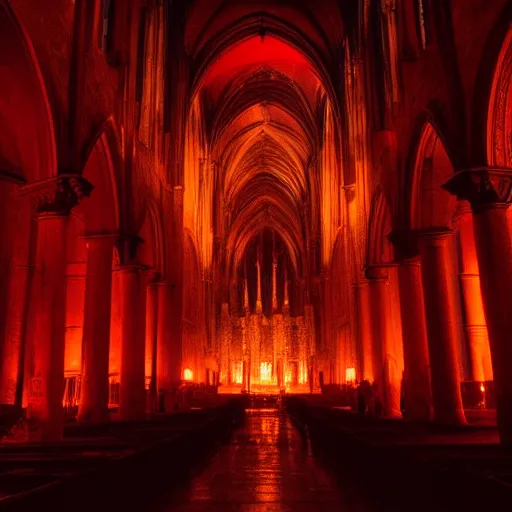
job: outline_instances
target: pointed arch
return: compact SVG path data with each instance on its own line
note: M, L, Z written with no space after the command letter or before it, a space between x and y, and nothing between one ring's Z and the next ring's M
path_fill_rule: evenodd
M86 230L91 233L112 233L119 232L123 225L121 214L119 186L121 179L121 158L117 144L117 140L112 122L109 120L100 128L84 151L82 174L95 187L90 198L80 204L79 209L83 212L87 225Z
M408 208L408 226L413 229L425 229L435 227L447 227L451 225L456 206L456 198L441 187L452 175L454 171L452 162L442 138L438 131L430 121L425 121L420 131L411 161L411 176L409 197L405 198Z
M490 31L484 46L476 77L472 101L471 122L471 128L470 161L473 167L477 167L486 165L497 166L505 165L512 167L505 161L512 159L510 153L506 154L507 148L510 152L510 143L506 138L505 130L510 128L510 113L510 87L510 81L512 77L512 30L510 26L512 19L512 3L508 2L496 17L497 21Z
M488 98L487 113L487 123L482 123L486 129L486 137L481 138L486 141L486 163L492 166L512 168L512 140L510 136L512 132L512 27L506 34L497 58Z
M145 217L141 228L138 235L143 239L143 243L139 251L139 257L142 263L148 266L156 272L163 273L165 269L165 248L163 227L162 220L160 216L160 210L157 204L150 202L145 206Z
M319 47L304 33L283 19L265 12L257 12L235 20L231 24L215 34L202 46L193 50L195 65L195 72L191 84L191 97L193 97L201 87L205 76L212 64L233 47L255 37L261 37L261 26L265 24L265 37L273 37L282 41L305 56L326 88L329 98L336 106L336 117L338 118L339 111L336 91L323 54Z
M204 292L201 281L201 270L198 253L193 234L189 229L184 230L184 255L183 278L183 309L182 338L183 342L182 363L182 371L186 368L192 370L193 379L197 382L201 381L204 374L204 344L206 337L204 318Z
M57 153L52 112L45 84L32 43L27 32L8 4L0 3L0 130L2 134L0 141L0 168L15 177L30 182L41 180L57 174Z

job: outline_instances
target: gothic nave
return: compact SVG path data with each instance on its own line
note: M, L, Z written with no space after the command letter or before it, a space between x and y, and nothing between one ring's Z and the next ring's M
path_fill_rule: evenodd
M111 510L126 488L123 508L135 510L129 487L152 494L139 510L400 510L453 510L463 506L495 511L512 498L512 207L512 0L0 0L0 511L37 507Z

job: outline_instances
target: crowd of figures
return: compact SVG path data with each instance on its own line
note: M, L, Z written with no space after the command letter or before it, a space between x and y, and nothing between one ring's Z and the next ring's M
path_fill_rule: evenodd
M357 401L357 411L362 415L371 418L381 418L383 415L383 404L379 392L378 386L375 381L372 385L368 380L364 380L356 387Z

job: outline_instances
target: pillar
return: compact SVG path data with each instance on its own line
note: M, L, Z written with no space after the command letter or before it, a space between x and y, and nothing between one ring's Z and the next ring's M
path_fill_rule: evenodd
M493 380L492 367L488 335L483 306L480 285L480 278L474 238L474 233L472 213L468 203L459 203L457 219L459 228L461 261L461 272L460 276L465 315L465 331L469 348L471 371L471 380L481 382Z
M66 237L67 219L72 208L78 204L79 200L90 192L91 187L83 178L75 176L59 176L58 178L36 183L25 187L24 193L36 195L37 233L35 272L31 299L33 303L31 310L34 314L31 347L31 354L28 396L27 417L29 425L29 440L36 442L54 442L62 439L63 427L63 407L65 332L66 306Z
M455 278L453 271L453 247L452 232L446 228L437 230L419 233L418 239L424 296L429 352L431 369L431 379L433 406L433 420L438 423L445 424L465 424L465 419L461 396L459 370L456 345L458 336Z
M172 318L169 313L172 306L172 298L173 292L172 285L167 282L162 282L158 284L158 302L157 351L157 389L159 394L163 393L164 399L164 406L165 412L171 412L174 404L173 401L172 391L176 378L173 357L173 349L172 345L174 329Z
M19 369L19 362L27 287L27 267L16 266L14 256L17 231L21 229L23 234L29 225L23 225L18 221L20 210L19 181L15 180L10 174L2 172L0 168L0 205L2 205L2 214L0 220L0 359L0 404L14 405L15 400Z
M371 313L370 320L372 328L372 364L374 380L378 384L380 396L383 401L385 414L388 417L400 417L400 388L401 376L398 370L399 366L393 346L393 330L390 303L390 295L389 288L390 284L388 268L384 266L371 266L366 268L366 276L369 281L370 309Z
M421 270L415 234L409 231L394 231L388 236L394 247L395 257L399 262L397 268L404 360L404 418L408 420L424 422L430 421L432 417L432 402L430 386L430 363L428 349L428 343Z
M142 266L134 264L127 266L122 266L119 270L120 284L121 330L121 356L119 402L119 418L124 421L140 420L144 418L146 408L145 391L145 356L146 298L147 272Z
M110 235L87 236L86 289L85 293L83 339L82 343L83 359L81 389L81 394L78 415L78 421L97 423L108 421L109 377L109 359L112 289L112 273L114 237Z
M356 318L360 365L360 380L367 380L371 383L374 379L372 361L371 318L369 296L369 289L368 282L365 280L354 284L354 288L356 308Z
M501 443L507 446L512 446L512 380L510 376L510 368L512 361L512 344L509 339L512 328L512 314L510 290L512 289L512 240L509 221L508 209L512 199L512 169L479 168L456 173L444 186L449 191L457 196L459 200L469 200L473 213L473 224L483 304L490 344L497 404L497 422Z
M416 260L401 261L398 269L399 289L400 297L404 359L404 396L405 406L404 415L407 420L428 422L432 417L432 401L430 387L430 367L427 334L420 263Z
M165 412L171 412L176 401L178 389L182 381L182 321L183 299L183 189L180 185L172 188L172 197L170 201L172 209L171 240L171 246L170 261L168 269L167 281L161 284L158 293L158 325L157 358L157 388L163 392L164 396Z
M157 398L157 384L156 380L157 372L157 357L158 311L158 285L156 276L152 275L148 280L146 302L146 335L145 358L145 369L146 389L149 389L149 401L147 409L149 413L157 410L156 396Z
M0 404L21 405L17 390L20 385L19 380L23 372L21 367L23 359L23 341L25 333L29 280L31 270L30 266L15 266L12 271L8 287L8 298L5 310L6 314L5 335L0 360Z

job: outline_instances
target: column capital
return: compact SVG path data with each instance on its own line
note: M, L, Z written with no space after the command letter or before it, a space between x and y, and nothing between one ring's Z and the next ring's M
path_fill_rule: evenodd
M449 240L453 235L454 231L447 227L441 226L439 227L433 227L422 229L415 230L414 233L418 241L419 242L437 246L442 244L445 240Z
M478 213L487 209L502 208L507 208L512 201L512 169L496 167L484 167L479 168L464 170L456 172L442 187L460 200L465 200L469 201L473 212Z
M100 232L87 232L77 238L87 241L85 242L95 241L112 240L113 244L116 239L117 239L119 235L118 233Z
M168 287L166 288L172 289L176 288L176 285L168 280L164 279L162 279L154 283L158 286L159 286L163 288Z
M149 266L139 263L134 262L126 265L120 265L116 270L121 273L134 273L149 272L150 268Z
M83 198L89 196L94 187L87 180L80 175L74 174L60 174L54 177L36 182L26 185L21 188L21 194L32 196L35 209L38 215L46 215L67 216L73 208L77 206Z
M389 278L389 269L399 266L395 263L383 263L381 264L376 264L368 265L365 269L365 278L372 282L387 281Z
M421 267L420 257L418 252L418 255L414 257L410 258L405 258L396 263L399 268L416 267Z

